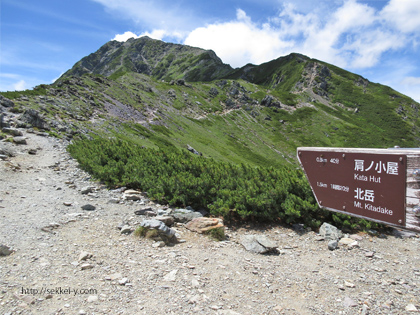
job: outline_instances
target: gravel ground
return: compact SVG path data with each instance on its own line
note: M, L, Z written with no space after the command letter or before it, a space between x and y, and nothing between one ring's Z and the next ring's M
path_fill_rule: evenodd
M162 207L147 201L120 201L122 192L109 190L90 180L89 176L80 170L65 150L66 141L25 133L28 145L10 146L17 154L5 161L0 160L0 243L16 250L11 254L0 258L0 314L279 314L417 314L420 310L420 239L416 234L409 237L363 234L351 235L359 244L354 247L342 245L334 251L329 250L325 241L314 231L300 231L278 225L227 227L227 241L219 242L190 231L179 225L175 227L184 242L171 246L157 247L155 242L130 235L123 235L117 227L124 223L134 227L144 219L133 212L144 207ZM246 251L239 241L244 234L263 234L278 245L278 252L265 256ZM89 212L80 208L87 203L97 208ZM90 194L81 194L85 186L95 187Z

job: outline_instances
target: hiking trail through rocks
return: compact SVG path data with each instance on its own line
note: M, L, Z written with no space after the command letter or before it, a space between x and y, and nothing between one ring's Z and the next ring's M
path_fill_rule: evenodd
M134 212L150 207L155 210L167 208L149 201L146 197L139 200L123 200L121 190L110 190L91 179L66 152L67 141L32 133L24 132L27 144L17 145L0 141L3 149L16 152L13 156L0 161L0 244L12 249L12 253L0 257L0 314L276 314L417 314L420 309L420 239L416 234L374 235L363 233L344 236L350 241L338 243L338 249L329 250L326 241L316 233L297 227L286 227L273 224L232 226L226 227L227 240L218 242L205 235L194 233L178 223L174 228L182 242L169 246L134 236L130 229L138 227L145 217ZM268 238L277 245L278 251L262 255L247 251L239 242L244 235L260 235ZM94 206L89 210L82 210L85 205Z

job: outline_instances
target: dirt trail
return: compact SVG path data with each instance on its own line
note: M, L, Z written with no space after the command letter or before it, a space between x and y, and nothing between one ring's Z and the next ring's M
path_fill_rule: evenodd
M8 256L0 257L0 314L260 314L416 314L409 308L420 310L420 238L400 238L390 235L378 237L360 233L357 237L359 246L351 249L343 245L331 252L316 233L311 231L301 232L281 226L256 226L230 227L227 231L228 241L216 242L207 237L190 232L181 226L176 227L184 242L173 246L155 247L152 241L121 234L117 227L123 223L135 226L144 218L134 215L134 211L148 206L160 207L145 200L141 202L121 202L121 192L109 190L89 180L89 176L80 170L65 150L66 142L52 138L26 133L28 145L13 148L21 153L7 161L0 161L0 243L10 246L16 251ZM278 244L279 253L273 255L260 255L247 252L238 241L243 234L264 234ZM97 208L93 211L85 211L80 207L90 203ZM87 186L95 187L91 193L82 195L81 190ZM28 149L37 149L35 155L28 154ZM82 254L86 260L78 260Z

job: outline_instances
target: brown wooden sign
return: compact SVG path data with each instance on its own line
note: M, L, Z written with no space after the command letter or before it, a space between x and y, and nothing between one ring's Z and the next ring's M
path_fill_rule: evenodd
M420 188L420 176L417 180L415 175L416 169L413 164L414 155L420 163L420 151L416 151L396 149L354 149L332 148L298 148L298 158L306 174L318 203L322 208L390 225L420 232L420 189L412 188L417 185L407 184L414 181L419 183L418 188Z

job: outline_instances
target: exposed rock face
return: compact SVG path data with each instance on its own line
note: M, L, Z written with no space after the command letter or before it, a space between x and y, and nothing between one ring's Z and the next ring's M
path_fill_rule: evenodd
M0 110L0 129L5 128L3 127L7 127L7 126L4 120L4 115L5 114L1 113L1 107Z
M26 138L21 136L15 136L17 137L13 137L13 142L16 144L26 145L27 143Z
M41 129L49 130L51 128L48 124L44 119L39 112L33 109L27 109L20 118L21 121L26 123L34 127Z
M210 81L229 73L233 69L228 65L223 63L217 55L212 51L183 45L167 43L144 36L137 39L132 38L124 42L111 41L102 46L97 52L93 53L79 61L74 67L65 73L65 77L73 75L80 76L86 73L91 73L109 76L122 69L152 76L158 79L173 80L176 85L185 85L184 79L188 81ZM171 72L171 66L174 62L180 67L185 66L183 79L176 78L178 74ZM197 68L206 69L208 71L197 71Z
M2 131L5 133L7 133L13 136L23 136L23 133L19 130L15 128L4 127L3 129L2 127ZM1 121L0 122L0 127L1 125ZM1 117L0 119L1 120Z
M15 106L14 102L7 98L1 95L0 96L0 105L4 107L13 107Z

